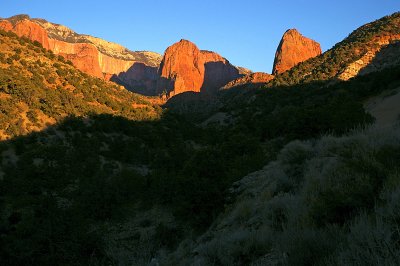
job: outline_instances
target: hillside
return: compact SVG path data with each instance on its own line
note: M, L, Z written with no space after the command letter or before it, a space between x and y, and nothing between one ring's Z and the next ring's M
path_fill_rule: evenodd
M11 32L0 31L0 103L2 112L0 114L0 139L2 140L36 131L44 130L48 125L53 125L68 116L86 116L90 114L112 114L135 120L154 119L158 118L160 114L158 109L142 96L135 95L112 83L106 82L83 73L72 66L71 62L67 62L63 57L54 55L51 51L44 49L38 42L34 43L27 39L19 38Z
M367 24L353 31L349 36L321 55L299 64L290 70L277 76L270 84L270 86L286 85L290 85L302 83L307 83L315 81L338 80L347 80L357 75L363 69L374 63L373 59L378 55L383 53L394 45L400 40L400 13L396 13L382 18L376 21ZM391 65L389 60L385 60L389 65L384 65L377 63L374 70L379 70Z

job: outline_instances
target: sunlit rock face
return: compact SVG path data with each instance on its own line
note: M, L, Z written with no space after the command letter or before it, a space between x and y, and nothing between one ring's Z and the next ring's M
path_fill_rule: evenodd
M215 52L206 51L202 51L192 42L186 40L182 40L167 48L160 66L159 72L160 78L157 85L158 92L166 92L170 96L189 91L209 93L215 93L221 87L240 76L239 69L234 66L227 60Z
M308 59L319 55L322 53L321 49L320 44L315 41L310 39L303 36L295 29L290 29L284 33L276 52L275 57L272 74L275 75L282 73L290 69L299 63L304 61Z
M48 22L42 19L33 19L26 15L19 15L0 21L0 28L8 31L12 31L19 35L41 43L44 48L48 49L72 62L78 69L90 75L118 83L133 91L147 95L157 95L165 93L171 96L188 91L208 93L214 93L231 81L252 72L246 69L235 67L225 58L214 52L200 50L193 42L182 40L167 48L163 57L159 54L147 51L131 51L121 45L103 40L92 36L79 34L65 26Z
M337 79L340 80L348 80L358 75L362 75L381 70L388 67L394 66L399 64L400 58L400 34L392 34L394 35L389 35L377 37L373 38L369 43L374 44L369 46L370 48L361 55L359 59L353 62L348 65L338 74Z
M138 68L133 65L141 64L148 68L152 71L159 66L161 59L161 55L153 52L144 51L134 52L120 45L87 35L78 34L65 26L48 22L42 19L33 19L26 15L19 15L4 20L0 20L0 28L7 31L12 31L19 36L24 36L32 40L41 43L44 48L49 49L58 55L62 55L73 63L75 67L90 75L108 80L121 75L125 81L130 84L140 84L140 89L146 91L155 91L155 83L158 77L151 75L140 75L132 72ZM136 77L141 76L140 82L137 80L129 80L129 77ZM135 90L135 86L129 88Z
M204 61L200 51L194 43L186 40L181 40L166 49L163 59L161 63L159 72L160 78L157 89L160 91L165 91L173 95L188 91L200 92L200 90L203 84L205 67L204 66Z

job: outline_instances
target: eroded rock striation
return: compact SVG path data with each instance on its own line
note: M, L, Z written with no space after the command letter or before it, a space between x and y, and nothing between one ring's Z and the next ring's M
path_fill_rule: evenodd
M65 26L48 22L42 19L33 19L26 15L19 15L4 20L0 20L0 28L7 31L13 31L19 36L24 36L32 40L41 43L44 48L52 50L56 54L64 56L66 59L71 60L76 67L87 74L101 78L123 80L128 84L140 84L140 89L154 91L154 84L157 79L154 75L154 68L157 68L161 60L161 55L153 52L143 51L131 51L121 45L87 35L82 35L77 33ZM135 73L138 64L141 64L140 73ZM149 71L142 71L143 67L148 67ZM153 87L143 88L147 84ZM150 72L153 73L149 75L141 74ZM135 90L135 85L128 88ZM140 77L139 81L134 79Z

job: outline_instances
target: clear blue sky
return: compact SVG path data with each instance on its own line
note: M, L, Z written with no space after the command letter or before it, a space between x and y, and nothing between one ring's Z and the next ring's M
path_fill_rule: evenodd
M121 44L132 50L147 50L162 53L167 47L183 38L193 41L201 49L215 51L225 57L233 64L249 68L254 71L261 71L270 73L276 48L284 31L290 28L297 28L302 34L319 42L325 51L344 38L353 30L366 23L400 10L400 0L332 0L328 1L304 0L271 1L267 0L242 1L230 0L175 0L129 0L96 1L86 0L0 0L0 17L4 18L18 14L25 14L68 26L77 32L91 35Z

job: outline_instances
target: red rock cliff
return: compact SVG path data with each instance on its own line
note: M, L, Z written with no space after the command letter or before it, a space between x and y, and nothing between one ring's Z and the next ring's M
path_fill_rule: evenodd
M33 41L37 41L42 44L43 48L49 49L49 39L46 31L39 25L38 24L26 19L19 21L14 25L13 30L19 37L24 36L32 40Z
M3 20L1 21L0 22L0 29L2 29L6 31L11 31L13 30L13 26L9 21Z
M197 46L191 42L186 40L182 40L166 49L164 56L159 69L160 79L157 87L159 92L167 91L171 96L177 94L188 91L200 92L204 79L204 74L205 70L204 63L201 53Z
M218 54L214 52L206 51L201 51L202 56L205 63L204 84L203 82L202 91L212 93L216 91L227 83L240 77L239 70L235 67L227 60Z
M282 73L290 69L294 66L301 62L313 57L320 55L322 51L321 50L320 44L310 39L303 36L295 29L290 29L284 33L276 52L275 57L273 68L273 73L274 75Z
M13 31L19 36L24 36L32 40L41 43L44 48L52 50L56 54L61 55L72 62L78 69L90 75L101 78L110 79L115 75L117 76L122 75L127 80L129 84L137 84L136 80L130 80L141 76L139 84L141 89L148 84L152 86L148 88L151 91L155 91L153 83L158 79L152 75L139 75L133 71L138 68L132 66L138 63L150 68L152 70L157 67L161 59L160 55L150 52L133 52L117 44L105 41L101 39L85 35L81 35L64 26L51 23L41 19L32 19L26 15L18 15L5 20L0 20L0 28L9 31Z
M189 41L185 40L181 41L170 46L165 52L159 71L160 78L157 87L159 93L166 91L171 96L188 91L212 93L230 81L240 77L239 70L228 62L229 61L216 53L208 51L200 51L196 45Z

